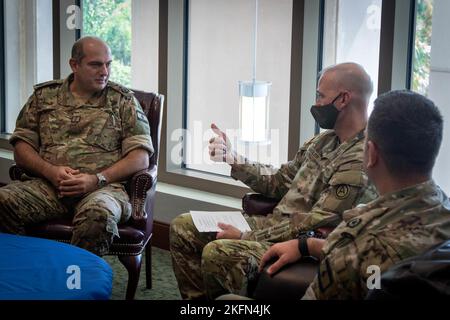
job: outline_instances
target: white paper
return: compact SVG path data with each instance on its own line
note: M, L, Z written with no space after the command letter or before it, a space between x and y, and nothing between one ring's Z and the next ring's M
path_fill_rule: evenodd
M238 229L242 232L251 231L251 229L244 217L240 211L217 211L213 212L207 211L190 211L191 216L195 225L199 232L218 232L222 230L218 227L218 223L220 222L232 225Z

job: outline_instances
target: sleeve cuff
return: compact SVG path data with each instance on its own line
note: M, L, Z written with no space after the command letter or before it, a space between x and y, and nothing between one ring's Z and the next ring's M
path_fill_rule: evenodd
M14 145L17 141L21 140L27 143L33 147L38 153L39 151L39 137L37 133L33 131L25 129L16 129L13 134L9 139L9 143L14 146Z
M149 135L136 135L138 136L133 136L124 140L122 143L122 155L123 157L127 155L131 151L139 148L144 149L148 152L150 157L154 152L154 150L151 139Z

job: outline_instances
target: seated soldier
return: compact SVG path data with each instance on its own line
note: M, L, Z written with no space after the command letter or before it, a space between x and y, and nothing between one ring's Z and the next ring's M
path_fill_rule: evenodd
M277 169L257 163L250 162L234 152L226 136L214 124L212 127L217 136L210 141L210 155L214 161L225 161L232 166L231 174L235 179L239 179L257 192L281 200L271 215L246 217L252 231L244 233L229 225L219 224L222 231L216 234L208 233L199 233L193 223L190 214L180 215L172 221L170 232L170 246L174 270L183 299L205 298L207 291L210 299L226 292L245 292L247 281L256 275L259 263L262 256L272 243L293 239L299 231L323 226L336 227L341 220L343 211L376 198L376 194L371 188L367 188L367 180L363 172L363 141L367 118L367 107L372 91L372 83L366 71L359 65L352 63L344 63L323 70L318 84L316 105L311 108L312 114L322 128L329 129L312 139L299 149L294 159Z
M263 256L260 269L275 256L279 259L267 270L271 275L285 265L298 260L303 256L311 255L321 259L320 267L314 280L305 293L303 299L363 299L368 291L367 279L372 275L370 267L376 266L382 273L395 263L410 257L415 256L450 238L450 201L444 193L432 180L432 170L441 144L443 133L443 119L438 109L432 101L418 94L407 91L393 91L379 97L375 102L374 109L369 120L366 136L364 158L365 171L378 190L381 197L367 204L345 212L343 216L343 221L325 240L305 237L302 233L298 239L273 245Z
M0 189L0 230L8 233L25 234L27 226L57 218L73 217L73 232L71 243L100 255L107 253L114 236L118 236L117 224L125 221L131 216L131 204L122 182L138 171L147 168L153 149L148 121L139 104L129 89L109 81L111 62L110 48L100 39L93 37L84 37L73 45L70 65L73 72L66 80L55 80L38 85L18 116L15 130L9 142L14 146L15 162L34 177L23 177L22 181L15 181Z

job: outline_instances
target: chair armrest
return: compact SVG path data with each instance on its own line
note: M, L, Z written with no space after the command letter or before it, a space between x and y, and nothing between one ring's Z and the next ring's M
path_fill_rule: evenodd
M297 262L285 266L272 276L268 275L267 270L273 262L266 265L256 281L256 283L249 284L249 293L252 298L259 300L297 300L301 299L312 281L313 281L319 265L319 261L311 257L307 257Z
M157 177L157 166L155 165L149 168L139 171L133 175L127 184L127 190L130 197L130 201L132 206L132 219L136 221L145 221L147 218L147 214L145 211L145 202L147 194L147 191L154 187L156 185Z
M261 194L257 193L246 193L242 199L242 207L245 213L249 215L266 215L272 212L275 207L278 204L279 200L267 197Z
M20 180L23 174L26 174L26 171L22 168L14 164L9 169L9 175L11 180Z

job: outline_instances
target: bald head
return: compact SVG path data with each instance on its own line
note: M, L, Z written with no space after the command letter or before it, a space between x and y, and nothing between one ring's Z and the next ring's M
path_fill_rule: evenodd
M333 81L334 85L341 90L347 90L352 92L368 103L368 102L373 91L373 85L370 77L361 65L354 63L342 63L324 69L321 73L321 78L326 74L329 80Z
M72 47L71 58L75 60L76 60L79 64L84 57L85 57L86 53L86 49L92 48L94 47L98 48L99 47L103 47L106 51L110 52L110 50L107 44L100 38L92 36L85 36L76 41Z

